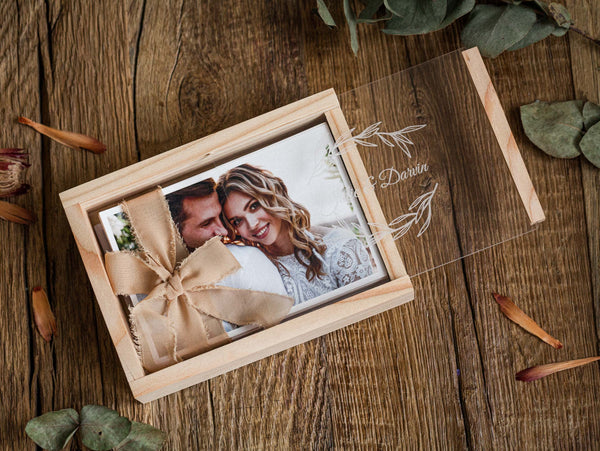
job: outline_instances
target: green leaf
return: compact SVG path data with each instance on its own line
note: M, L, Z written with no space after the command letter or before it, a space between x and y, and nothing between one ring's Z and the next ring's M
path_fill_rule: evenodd
M475 4L475 0L448 0L446 15L444 19L440 24L438 29L444 28L459 18L470 12L474 8Z
M51 451L60 450L64 448L77 430L79 426L79 414L73 409L64 409L59 411L49 412L38 417L34 418L27 423L25 430L27 434L38 446Z
M161 449L166 439L166 434L162 431L146 424L135 422L131 422L131 430L128 436L120 443L115 447L115 451L156 451Z
M317 0L317 10L319 15L326 25L330 26L335 28L336 24L329 10L324 2L324 0Z
M559 27L563 28L567 30L569 29L572 23L571 17L566 7L561 4L552 2L548 6L548 10L550 15Z
M600 123L595 123L585 134L581 140L579 144L581 150L584 156L594 165L600 169Z
M541 0L533 0L533 1L538 7L541 11L547 15L550 15L549 8L549 6L545 1ZM531 0L527 0L525 1L529 1Z
M584 124L586 130L588 130L595 124L600 121L600 106L588 101L584 104L583 108L583 112Z
M81 411L81 426L80 426L82 441L85 446L93 450L108 450L115 447L126 438L131 429L131 422L126 418L121 416L115 411L102 406L92 405L85 405Z
M555 36L560 37L564 36L569 30L569 28L567 28L557 27L555 31L551 34Z
M385 16L375 17L377 13L380 9L383 4L383 0L369 0L365 8L361 12L357 20L357 23L375 23L381 21L385 21L391 19L393 15L387 11Z
M524 38L506 50L512 51L520 49L540 41L554 33L558 30L562 30L555 22L546 16L539 16L533 26Z
M383 30L385 34L403 35L423 34L437 30L444 19L446 15L447 0L384 0L385 7L395 15L388 22Z
M465 46L470 47L478 46L483 56L494 58L520 41L526 36L536 22L536 13L531 9L522 5L505 5L501 6L487 5L476 5L471 14L461 36Z
M523 105L520 110L523 127L528 138L539 148L551 156L559 158L576 158L580 153L578 145L583 132L583 119L582 110L583 102L578 100L551 103L538 101L528 105Z
M357 21L356 16L354 11L350 3L350 0L344 0L343 6L344 8L344 12L349 28L350 35L351 39L351 47L355 55L357 54L358 50Z

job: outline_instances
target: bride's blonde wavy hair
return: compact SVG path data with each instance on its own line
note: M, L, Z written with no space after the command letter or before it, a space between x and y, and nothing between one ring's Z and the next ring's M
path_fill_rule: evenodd
M240 192L256 199L264 210L281 220L288 225L289 238L294 248L294 254L299 263L306 267L306 278L310 281L325 274L322 269L322 262L316 253L323 255L326 249L325 244L308 233L310 226L310 214L306 208L290 199L286 186L281 178L275 176L270 172L245 163L230 170L219 178L216 190L222 206L231 192ZM273 256L262 246L258 243L247 240L236 234L235 229L222 213L222 219L231 236L230 238L259 248L277 264Z

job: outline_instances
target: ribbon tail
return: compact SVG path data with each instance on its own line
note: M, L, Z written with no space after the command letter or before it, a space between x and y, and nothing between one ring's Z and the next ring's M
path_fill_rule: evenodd
M193 357L230 341L229 337L226 333L220 320L213 318L194 308L189 302L185 293L169 305L169 320L176 332L176 353L178 358L185 359Z
M164 314L165 308L165 302L164 298L154 298L150 299L146 298L132 309L130 313L130 318L132 326L132 331L134 338L142 364L148 372L154 372L176 363L181 360L176 353L176 337L170 320L168 316Z
M241 325L253 324L265 328L281 322L289 312L294 302L292 298L272 293L224 287L207 287L187 294L190 303L198 310L214 318L227 321L234 324Z

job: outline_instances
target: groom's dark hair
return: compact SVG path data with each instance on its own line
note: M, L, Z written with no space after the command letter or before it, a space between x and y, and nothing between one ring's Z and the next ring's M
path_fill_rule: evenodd
M187 218L183 206L183 201L187 198L202 198L210 195L215 192L216 184L212 178L209 178L172 193L165 196L174 222L180 231L181 233L181 226Z

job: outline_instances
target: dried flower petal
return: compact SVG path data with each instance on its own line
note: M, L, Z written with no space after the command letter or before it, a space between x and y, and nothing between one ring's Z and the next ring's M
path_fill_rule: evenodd
M600 356L594 357L567 361L531 367L521 371L516 374L516 380L527 382L529 382L540 379L553 373L580 366L600 360Z
M14 204L3 201L0 201L0 218L13 222L21 224L29 224L34 223L36 219L34 215L26 209Z
M102 153L106 150L106 146L96 139L79 133L59 130L33 121L24 117L19 117L18 122L22 124L30 126L40 133L66 146L76 149L85 149L98 154Z
M563 346L561 342L554 338L537 325L535 321L527 315L518 307L514 304L510 298L496 293L492 293L499 306L502 313L511 320L532 334L536 336L545 342L557 349L561 349Z
M28 154L24 149L12 148L0 149L0 198L19 195L27 192L31 187L23 182L24 177L29 166Z
M46 293L40 286L33 288L32 298L34 321L39 332L45 341L50 342L54 335L56 335L57 327L55 317L50 307Z

